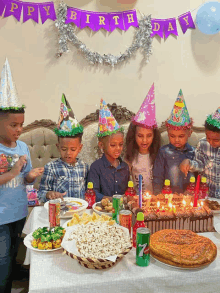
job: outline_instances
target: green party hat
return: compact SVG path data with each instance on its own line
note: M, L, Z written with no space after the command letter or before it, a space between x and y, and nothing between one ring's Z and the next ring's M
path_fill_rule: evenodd
M166 121L166 126L169 128L176 129L174 130L185 129L190 129L192 125L192 118L190 118L186 105L181 88L178 95L173 108L169 117Z
M213 126L219 129L220 129L220 107L218 107L216 111L214 113L209 115L206 121L208 124Z
M83 133L83 126L78 123L77 119L76 119L71 107L64 94L62 96L60 108L60 113L58 121L57 128L54 129L54 132L58 135L56 136L65 137L73 137L78 134Z

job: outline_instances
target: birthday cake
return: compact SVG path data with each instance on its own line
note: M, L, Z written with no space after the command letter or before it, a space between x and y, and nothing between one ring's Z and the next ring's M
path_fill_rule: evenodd
M135 218L138 212L144 212L144 219L146 226L150 229L152 234L158 231L165 229L186 230L190 230L194 232L207 232L214 231L213 222L213 216L212 212L202 201L198 201L197 207L193 207L193 196L180 194L174 194L166 195L160 194L156 196L152 195L143 196L142 208L139 207L138 196L128 197L124 197L124 204L125 208L131 210Z

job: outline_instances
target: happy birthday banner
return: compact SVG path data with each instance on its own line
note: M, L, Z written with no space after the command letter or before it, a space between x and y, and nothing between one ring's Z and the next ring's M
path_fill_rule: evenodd
M108 31L113 31L117 28L123 30L128 30L130 26L139 27L138 22L136 10L132 10L120 12L106 13L101 13L83 10L78 9L76 8L68 7L67 10L66 24L73 22L76 26L82 29L86 27L88 27L94 31L97 31L102 28Z
M0 0L0 16L2 16L7 17L13 15L19 22L20 20L22 11L23 9L23 22L25 22L30 19L34 20L37 24L39 21L39 13L43 24L47 19L56 20L56 14L53 2L37 3L25 2L17 1L19 0L13 1L9 1L5 2L2 0Z
M160 36L162 39L165 35L165 39L166 38L171 34L178 36L177 26L176 22L176 18L170 18L168 19L151 19L152 28L152 32L151 37L153 37L156 35ZM192 17L191 12L187 12L177 17L179 21L182 30L184 35L189 28L195 29L196 28Z

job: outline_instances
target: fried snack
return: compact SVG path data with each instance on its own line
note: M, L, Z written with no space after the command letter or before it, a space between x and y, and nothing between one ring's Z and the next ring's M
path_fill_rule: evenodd
M102 211L102 207L96 206L95 209L99 211Z
M109 200L106 198L104 199L102 199L101 202L102 206L104 207L108 205Z
M217 254L217 250L216 246L210 239L203 236L200 236L193 232L188 230L178 230L166 229L157 232L152 235L150 241L150 250L152 255L159 260L165 263L180 267L187 268L194 268L211 263L215 258Z
M93 212L93 214L91 216L86 213L83 213L83 215L81 217L75 214L74 214L72 218L67 224L68 227L71 226L78 224L83 224L85 225L91 222L106 222L106 221L110 223L109 225L114 225L111 223L115 223L115 222L112 218L107 215L103 214L100 216L97 214Z

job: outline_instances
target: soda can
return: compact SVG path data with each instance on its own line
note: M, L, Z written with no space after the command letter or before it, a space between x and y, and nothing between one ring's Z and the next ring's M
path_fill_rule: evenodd
M56 226L60 226L60 202L57 198L56 200L50 200L49 203L49 220L50 226L51 228Z
M119 213L122 208L123 200L123 199L122 195L113 195L113 204L112 219L116 221L115 222L119 224Z
M138 228L137 231L137 237L136 256L136 264L143 267L148 266L150 262L150 251L149 247L150 241L150 230L147 228Z
M119 213L119 224L124 227L128 229L129 230L129 234L131 235L132 219L132 212L128 210L121 210Z

